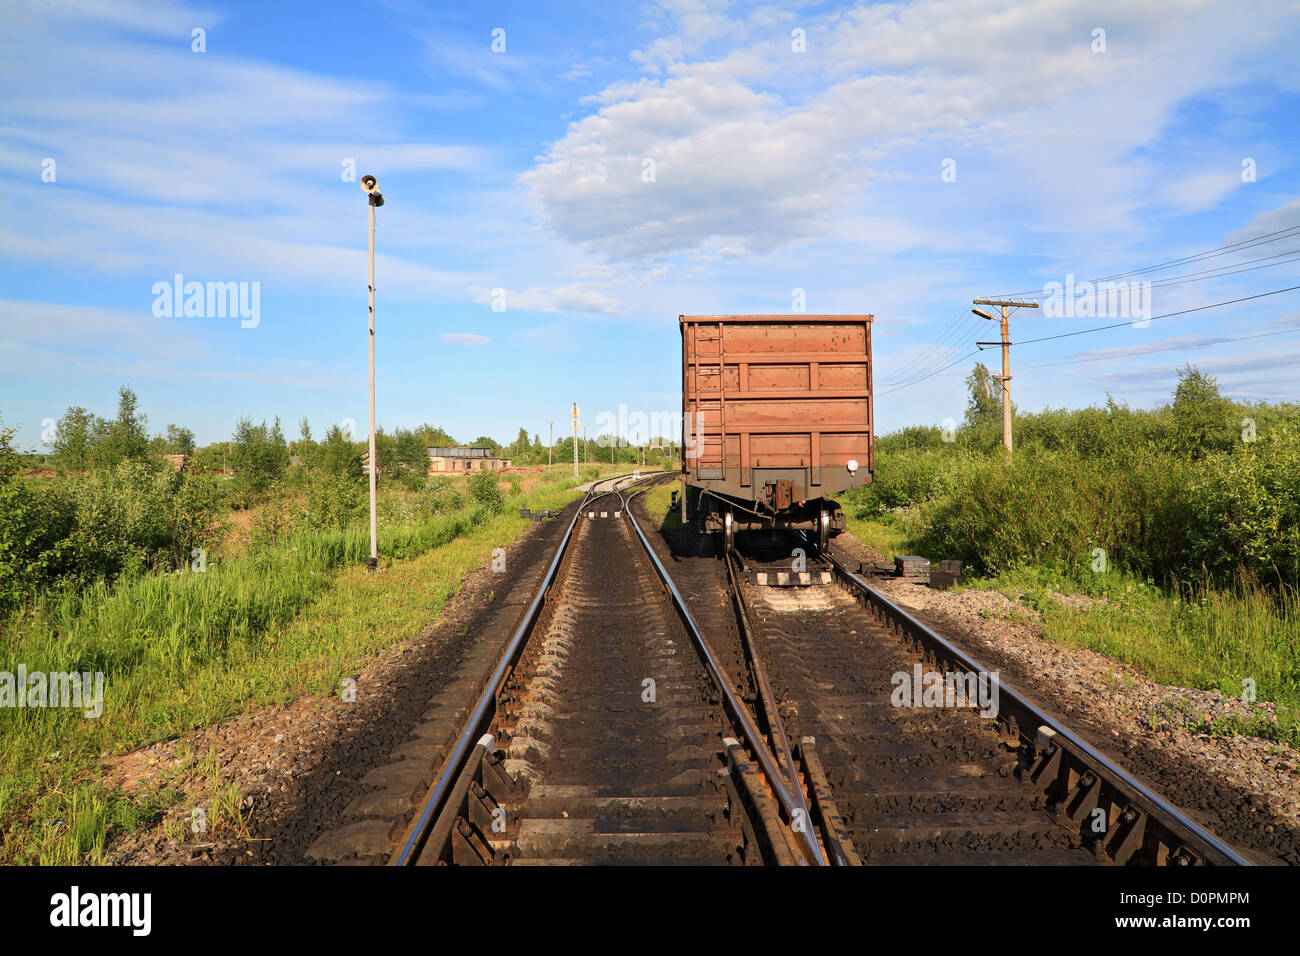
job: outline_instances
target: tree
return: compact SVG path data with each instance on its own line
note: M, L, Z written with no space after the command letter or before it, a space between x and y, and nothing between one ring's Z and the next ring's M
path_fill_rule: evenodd
M166 429L165 443L169 453L190 456L194 453L196 446L194 434L189 428L169 424Z
M23 596L61 572L65 547L63 540L71 529L71 510L66 499L58 492L46 489L39 490L17 477L22 451L14 446L16 430L0 422L0 614L6 614Z
M1229 446L1232 437L1228 434L1228 420L1229 402L1221 396L1217 380L1188 364L1179 374L1179 381L1175 390L1172 408L1176 432L1175 443L1182 450L1196 457L1200 457L1209 451Z
M147 455L149 445L147 416L140 410L137 396L128 386L122 385L119 390L119 402L117 416L113 421L97 420L95 429L94 456L100 465L111 466L123 461L144 459Z
M965 415L965 426L972 428L994 425L1001 421L1001 408L996 389L996 384L989 369L982 363L976 363L972 372L965 380L970 396Z
M432 426L426 423L417 430L425 447L445 447L454 446L458 443L452 436L440 427Z
M317 465L330 474L350 478L360 478L364 476L360 445L349 440L338 425L331 424L317 450Z
M301 465L309 467L315 464L317 444L313 439L311 428L307 417L303 416L300 421L300 431L299 438L293 445L291 450L299 459Z
M230 463L239 486L246 494L264 492L283 475L288 465L289 455L278 417L275 418L273 426L268 429L265 421L255 427L247 417L243 417L238 421L232 441Z
M58 462L64 467L76 470L83 470L90 462L95 435L95 416L80 406L69 406L57 424L55 437L51 443Z
M429 467L427 447L419 432L400 428L393 433L394 457L397 462L405 465L420 474L427 473Z

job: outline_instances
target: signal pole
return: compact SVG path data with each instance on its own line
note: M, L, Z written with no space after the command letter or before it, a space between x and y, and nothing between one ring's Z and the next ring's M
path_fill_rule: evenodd
M973 299L973 304L1001 307L1001 320L1000 325L1002 353L1002 375L994 377L1001 381L1003 425L1003 442L1010 460L1013 447L1012 437L1011 408L1009 383L1011 379L1010 369L1009 308L1039 308L1038 303L1032 302L1005 300L984 299ZM993 316L983 310L972 308L973 313L992 322ZM995 342L976 342L979 346L1000 344Z
M572 417L574 440L573 454L574 476L575 479L579 478L579 458L578 445L579 423L579 408L575 401L572 408Z
M369 217L368 268L369 358L369 418L368 463L370 554L365 564L372 571L377 570L377 512L376 493L377 471L375 395L375 283L374 278L375 208L384 205L384 198L377 188L376 178L371 175L362 176L361 185L368 197Z

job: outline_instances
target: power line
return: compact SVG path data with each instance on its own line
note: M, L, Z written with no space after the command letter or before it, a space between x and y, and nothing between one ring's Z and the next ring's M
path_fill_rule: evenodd
M1206 270L1161 278L1149 284L1151 289L1162 288L1198 281L1206 281L1291 263L1300 260L1300 247L1270 256L1264 256ZM1103 280L1090 280L1076 284L1075 289L1068 297L1073 300L1099 297L1108 294L1110 290L1099 288L1086 292L1078 291L1079 286L1099 285ZM1252 265L1252 263L1265 263L1262 265ZM1267 260L1280 260L1273 263Z
M1142 351L1120 356L1108 355L1071 359L1059 362L1041 363L1021 366L1022 370L1042 368L1109 360L1119 360L1127 358L1138 358L1147 355L1171 351L1186 350L1279 335L1300 333L1300 326L1275 331L1242 336L1217 338L1207 342L1195 343Z
M1193 255L1170 260L1150 266L1100 277L1088 281L1096 283L1159 271L1176 266L1241 251L1245 249L1278 241L1300 233L1300 224L1269 233L1263 234ZM1041 289L1031 289L999 296L1005 298L1043 293Z
M1300 289L1300 285L1291 287L1187 309L1150 317L1149 321L1197 312L1266 297ZM1133 325L1133 320L1123 322L1037 338L1014 343L1018 345L1023 345L1069 337L1121 327Z
M884 378L881 382L886 384L901 376L914 366L926 359L935 349L940 347L958 327L963 324L963 318L969 318L969 313L963 309L949 324L939 338L911 360ZM958 332L956 338L960 338L962 333Z
M1149 321L1197 312L1293 291L1300 289L1299 285L1286 288L1173 312L1151 317ZM934 376L978 354L980 350L975 350L938 369L876 394L882 396L909 387ZM1132 326L1133 322L1129 321L1038 338L1015 343L1017 345L1024 345L1102 331L1127 326Z
M902 379L920 374L922 379L943 365L951 352L969 346L979 333L971 334L972 324L979 325L968 313L964 324L960 315L949 324L939 338L902 366L883 378L879 384L887 386L899 385ZM1296 262L1300 262L1300 248L1201 271L1166 277L1152 283L1150 288L1166 288L1196 281L1206 281ZM1236 251L1289 237L1280 234L1300 232L1300 225L1266 234L1223 247L1226 251ZM1143 269L1092 280L1087 284L1093 284L1128 275L1140 274L1184 262L1227 253L1216 250L1210 252ZM1105 293L1099 290L1085 293L1075 292L1072 300L1094 298ZM952 342L946 350L942 347L950 338Z
M978 354L980 350L976 350L961 357L945 366L911 381L877 393L877 397L889 394L918 383L919 382L932 377Z

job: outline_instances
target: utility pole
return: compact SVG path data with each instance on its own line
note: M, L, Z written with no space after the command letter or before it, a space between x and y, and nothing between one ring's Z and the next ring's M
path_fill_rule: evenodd
M548 421L548 425L550 430L548 449L548 472L551 470L553 457L553 421Z
M572 416L574 440L573 453L574 477L575 479L579 478L579 458L578 445L579 423L579 408L575 401L572 407Z
M1002 308L1000 325L1002 354L1002 375L994 377L1001 381L1003 426L1003 443L1010 461L1013 447L1012 437L1011 404L1009 383L1011 379L1010 368L1009 309L1016 308L1039 308L1038 304L1034 302L1007 300L974 299L974 305L988 305ZM983 310L972 308L973 313L992 322L993 316ZM1000 344L995 342L976 342L978 346Z
M368 283L369 313L369 460L368 465L370 537L370 555L366 562L369 570L377 570L377 510L376 491L377 469L375 393L375 361L374 256L375 234L375 208L384 205L383 195L377 190L377 181L373 175L362 176L361 185L368 196L369 222L369 279Z

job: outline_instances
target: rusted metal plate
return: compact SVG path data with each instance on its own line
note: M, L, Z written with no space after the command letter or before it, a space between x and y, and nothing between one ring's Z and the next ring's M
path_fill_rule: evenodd
M801 501L827 497L870 482L873 468L871 315L680 316L683 351L683 408L688 452L683 466L687 483L742 499L777 501L781 510Z

